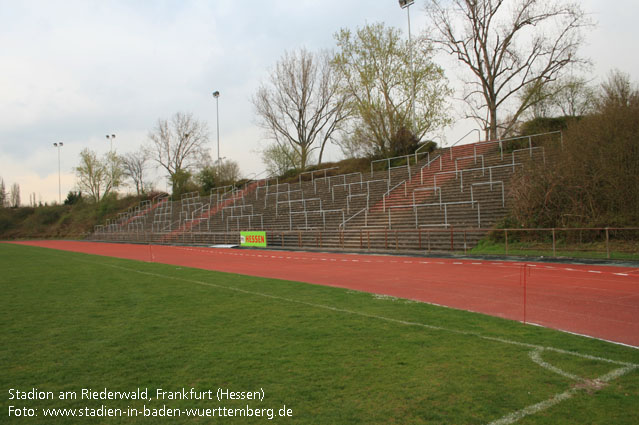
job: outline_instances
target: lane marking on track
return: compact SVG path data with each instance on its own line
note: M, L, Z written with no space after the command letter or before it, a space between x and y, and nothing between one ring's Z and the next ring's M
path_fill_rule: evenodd
M638 277L630 273L639 272L639 268L624 272L617 272L597 270L577 269L570 267L559 267L529 263L524 263L518 262L514 263L492 262L488 263L480 262L464 262L454 261L450 262L432 261L405 260L401 263L410 264L416 263L423 264L435 264L448 266L489 265L494 265L503 268L518 268L525 264L530 267L541 269L572 272L577 273L586 273L612 275L623 277ZM174 247L181 250L199 252L209 255L220 255L243 256L249 257L281 259L303 261L339 261L336 259L329 259L313 257L297 257L239 253L227 252L214 249L198 249L186 247ZM371 263L374 262L381 264L391 263L396 264L401 262L397 260L365 260L359 259L349 261L353 262ZM339 260L342 261L348 261L350 260Z

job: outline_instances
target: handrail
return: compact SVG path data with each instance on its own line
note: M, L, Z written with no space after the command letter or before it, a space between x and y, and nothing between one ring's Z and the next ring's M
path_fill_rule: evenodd
M441 210L442 200L442 194L441 187L435 186L431 187L426 187L413 189L413 195L412 193L413 199L413 206L414 208L416 204L415 199L415 192L419 192L434 191L435 195L439 190L439 200L440 208ZM472 201L472 196L471 199Z
M464 169L457 171L444 171L433 174L433 182L434 186L438 186L436 181L437 175L448 174L455 173L455 176L460 175L461 179L460 188L463 193L463 173L465 172L478 171L488 169L490 173L491 179L492 181L492 169L509 167L513 167L513 173L515 166L523 166L523 163L514 163L510 164L506 164L490 166L483 168Z
M495 184L501 184L502 192L502 207L505 207L505 194L504 185L503 181L492 181L492 180L488 182L483 182L475 183L471 184L471 201L474 201L473 188L475 186L486 185L490 185L490 189L492 192L492 185Z
M314 173L324 171L324 177L326 177L326 172L329 170L338 169L340 168L336 166L334 167L330 167L322 169L309 171L300 173L298 176L300 185L301 185L302 181L302 175L305 174L311 174L311 181L315 180L313 179Z
M361 193L359 194L349 195L346 197L347 201L347 213L350 213L350 199L356 197L361 197L366 196L366 206L369 207L369 194L367 193Z
M479 136L478 135L478 139L481 138L481 133L479 129L475 129L471 130L455 142L449 147L451 161L453 159L452 152L453 147L458 143L474 132L477 132Z
M367 188L367 193L370 193L370 183L385 182L387 186L387 190L390 186L389 181L386 179L378 179L374 180L370 180L358 182L349 183L345 184L333 185L331 189L332 191L332 200L335 201L334 192L335 187L346 186L348 186L348 190L349 196L351 193L351 188L350 190L351 185L360 185L360 190L362 186L362 185L366 184Z
M390 194L392 191L398 187L403 184L405 185L405 196L407 196L407 193L406 180L403 181L399 183L391 189L390 189L384 194L382 199L383 201L383 209L384 213L386 209L386 196Z
M289 216L289 230L292 230L292 218L293 214L305 214L305 227L308 228L308 214L312 214L316 213L322 215L323 225L323 229L326 230L326 213L337 212L341 212L343 221L344 222L344 209L333 209L329 210L319 209L321 210L301 211L295 212L291 212Z
M440 172L442 169L442 160L441 153L434 158L433 159L428 161L427 164L426 164L420 168L420 184L424 185L423 184L423 169L427 167L430 169L430 164L438 159L439 159L440 163Z
M366 210L365 217L366 215L365 222L365 226L367 222L368 207L363 209L353 215L349 218L343 221L338 227L338 228L342 228L346 229L346 223L354 218L363 212L365 212Z
M512 153L512 163L516 162L515 161L515 152L529 151L531 159L532 157L532 151L535 149L541 149L543 162L545 165L545 150L543 146L539 146L535 147L532 147L520 149L513 150Z
M503 161L503 142L507 142L515 140L525 139L529 139L529 148L532 148L532 138L542 136L548 135L555 134L559 133L560 137L560 144L563 148L563 132L559 130L555 131L540 133L529 135L513 137L502 139L486 141L476 143L476 145L483 145L499 143L500 149L501 158Z
M484 155L480 154L481 155L476 155L455 158L455 171L458 172L458 162L456 162L460 160L474 158L474 164L478 163L477 162L477 157L481 157L482 168L481 166L482 172L485 172L483 171L485 167ZM514 162L514 156L513 158L513 164Z
M416 165L418 161L417 155L421 149L422 149L428 146L429 142L435 142L431 140L425 142L415 150L414 154L415 156L415 161ZM427 161L430 161L430 150L428 153L427 151L428 157ZM434 137L438 137L439 139L439 135Z
M390 161L395 160L393 159L408 158L406 166L410 167L410 158L414 156L415 156L416 162L417 164L417 157L416 153L414 154L404 155L400 156L385 158L377 160L371 161L371 177L373 174L373 164L377 162L381 162L384 161L388 162L388 166L390 169ZM401 166L397 166L399 167L403 167L403 165Z

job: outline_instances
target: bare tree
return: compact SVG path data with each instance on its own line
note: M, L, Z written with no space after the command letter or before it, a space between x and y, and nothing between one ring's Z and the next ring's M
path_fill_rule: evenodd
M639 105L639 87L633 84L628 74L616 69L610 72L606 81L601 84L599 99L597 103L600 111L610 107L626 107Z
M420 140L428 133L448 124L445 99L450 94L442 69L431 60L432 49L426 41L419 40L412 42L412 49L416 54L411 54L411 44L403 37L398 29L379 23L367 25L353 33L347 29L342 29L335 36L339 49L334 61L336 67L343 76L343 89L350 95L351 105L355 113L354 127L350 129L341 145L343 152L387 155L393 153L392 141L407 135L412 139Z
M236 161L229 159L225 159L227 160L222 160L217 163L215 168L218 182L223 185L235 184L240 178L240 169L239 165Z
M21 202L20 193L20 188L18 183L14 183L11 187L10 196L10 203L11 207L15 208L19 207Z
M584 78L570 76L558 80L558 84L560 88L552 100L553 105L560 110L564 116L576 117L585 115L593 110L596 100L596 90L588 84L588 81Z
M338 78L331 65L329 53L323 52L314 54L304 49L290 53L286 52L276 65L267 82L262 84L252 99L260 125L267 131L268 137L280 145L290 145L296 152L300 162L297 166L303 170L306 166L311 152L319 148L319 163L321 163L325 145L348 117L348 111L345 106L345 96L339 89Z
M148 184L144 179L148 157L146 152L143 148L138 151L126 154L122 158L122 162L124 174L125 177L130 179L136 189L136 192L138 196L146 192Z
M455 56L470 71L472 78L466 79L463 99L471 109L468 117L474 118L484 126L487 138L495 139L511 130L523 112L533 105L538 98L525 96L518 103L515 95L532 86L540 87L556 79L565 67L572 64L582 64L586 62L577 56L577 51L582 43L581 29L591 24L578 4L565 2L561 0L426 0L427 12L430 22L430 32L425 36L441 50Z
M205 122L196 120L192 114L177 112L170 120L159 119L156 128L148 134L151 143L147 150L150 158L155 161L166 170L172 182L176 173L190 171L195 167L208 161L210 157L207 151L206 145L209 141L208 134L208 128Z
M113 152L107 153L102 161L100 160L95 152L86 147L80 154L80 164L75 170L77 180L76 184L79 190L89 194L95 202L98 202L121 185L124 171L122 167L121 158Z
M0 177L0 208L2 208L6 206L8 201L8 197L5 185L3 178Z

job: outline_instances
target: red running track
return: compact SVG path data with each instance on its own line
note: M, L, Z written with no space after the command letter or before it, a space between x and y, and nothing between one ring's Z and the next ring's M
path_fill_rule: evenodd
M520 321L524 321L524 290L520 282L523 263L505 261L439 259L411 257L226 249L63 241L30 241L22 244L114 257L157 262L248 275L282 279L339 287L433 303ZM526 321L548 327L577 333L639 347L639 268L526 262L531 274L527 278L526 305Z

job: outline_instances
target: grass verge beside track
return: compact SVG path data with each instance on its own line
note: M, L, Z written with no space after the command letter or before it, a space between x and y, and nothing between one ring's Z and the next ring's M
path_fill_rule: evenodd
M12 423L234 423L391 424L478 424L513 418L524 424L568 423L635 424L639 415L639 369L639 350L487 316L398 299L327 287L6 244L0 244L1 335L0 362L5 369L0 377L2 420ZM143 409L231 408L244 409L247 405L252 409L274 409L275 417L282 406L292 409L292 418L231 418L181 417L151 418L142 416ZM264 400L157 400L157 388L167 391L229 389L234 392L264 390ZM131 391L147 387L151 401L87 400L59 400L59 391L81 393L81 389ZM138 417L44 418L44 408L96 409L102 406L141 411ZM28 390L53 391L55 400L10 400L10 389ZM38 409L36 418L8 418L9 406ZM549 407L540 404L568 391L571 396ZM623 369L620 377L607 375Z

